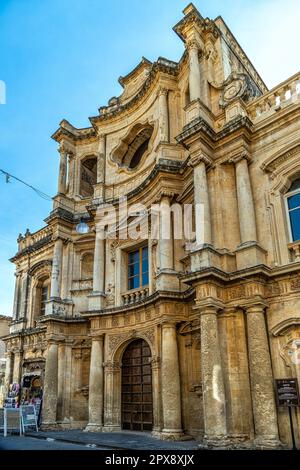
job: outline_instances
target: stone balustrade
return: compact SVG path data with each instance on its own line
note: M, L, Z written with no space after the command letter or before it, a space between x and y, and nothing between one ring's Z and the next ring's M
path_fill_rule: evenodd
M141 301L145 300L146 298L149 294L149 288L147 287L143 287L145 288L141 288L129 291L123 294L122 295L123 305L128 305Z
M271 90L271 91L256 99L249 105L248 110L249 115L254 122L258 121L267 117L271 114L278 111L284 107L288 106L288 105L300 100L300 72L299 72L287 80Z
M18 251L21 251L42 241L46 239L52 235L52 231L50 227L47 226L32 234L27 228L27 230L24 236L20 234L18 238Z

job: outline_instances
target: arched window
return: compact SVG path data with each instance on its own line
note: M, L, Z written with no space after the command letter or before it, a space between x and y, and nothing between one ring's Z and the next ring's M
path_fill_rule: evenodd
M41 316L45 314L46 303L49 299L50 291L50 279L48 278L40 282L37 288L38 292L37 291L38 303L38 313L37 311L38 316Z
M92 197L94 189L92 185L96 184L97 170L97 158L94 156L90 156L81 161L80 166L80 189L79 191L81 196L86 197Z
M300 240L300 179L296 179L292 184L286 196L286 203L287 207L289 228L291 241L296 241Z
M134 169L138 166L148 149L150 140L153 130L152 126L149 126L142 129L133 139L129 144L126 152L122 160L122 165L126 166L130 169Z

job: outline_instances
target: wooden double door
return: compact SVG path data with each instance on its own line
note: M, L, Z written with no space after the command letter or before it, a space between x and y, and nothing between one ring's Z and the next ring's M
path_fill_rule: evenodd
M122 428L127 430L144 431L151 431L153 426L153 411L152 388L151 352L147 343L141 338L130 343L124 352L122 360L122 383L121 398L122 420Z

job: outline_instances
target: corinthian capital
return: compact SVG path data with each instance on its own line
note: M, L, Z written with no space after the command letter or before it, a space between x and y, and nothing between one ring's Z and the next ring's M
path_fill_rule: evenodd
M168 92L168 89L164 87L160 86L158 89L158 96L162 95L167 96Z
M190 166L194 168L200 164L202 162L204 163L207 168L214 168L214 164L212 159L206 155L202 153L201 153L198 155L192 156L188 162L188 166Z

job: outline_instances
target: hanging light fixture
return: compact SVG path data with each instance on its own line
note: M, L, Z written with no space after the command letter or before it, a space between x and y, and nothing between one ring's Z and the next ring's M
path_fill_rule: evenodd
M88 224L83 220L85 219L81 218L79 223L76 226L76 232L80 234L85 234L89 232L90 230Z

